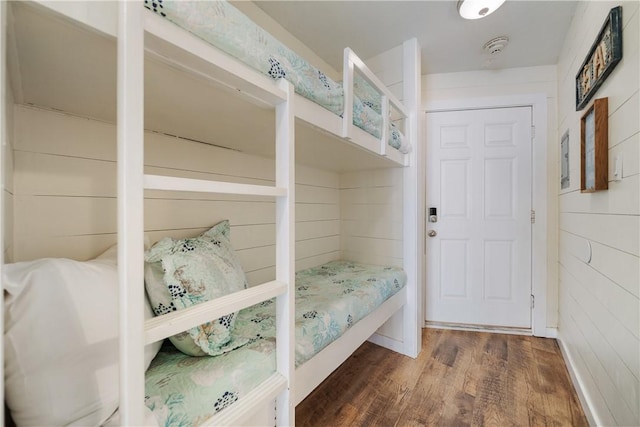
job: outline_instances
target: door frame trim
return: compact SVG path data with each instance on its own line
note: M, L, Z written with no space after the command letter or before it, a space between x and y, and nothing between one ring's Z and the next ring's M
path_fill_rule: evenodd
M532 124L535 128L535 134L532 139L532 207L536 212L536 221L532 228L532 293L535 297L535 304L532 310L532 335L537 336L547 337L547 293L548 263L547 259L548 251L547 243L548 223L548 185L547 162L548 116L547 95L542 93L506 96L428 101L423 102L423 123L426 123L426 113L475 109L526 107L532 107ZM427 158L424 166L429 167ZM423 325L425 319L423 313Z

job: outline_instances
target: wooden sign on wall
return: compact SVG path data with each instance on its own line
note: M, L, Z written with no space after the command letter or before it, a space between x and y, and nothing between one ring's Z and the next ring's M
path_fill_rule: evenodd
M595 99L593 104L582 117L581 124L581 193L588 193L608 189L608 98Z
M576 76L576 111L582 110L604 81L613 70L622 57L622 6L617 6L611 10L588 54L578 72Z

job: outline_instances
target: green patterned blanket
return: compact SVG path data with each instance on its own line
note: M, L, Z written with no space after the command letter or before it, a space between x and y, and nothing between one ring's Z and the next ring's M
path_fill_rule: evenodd
M297 93L331 111L337 115L342 116L344 100L344 93L342 85L334 81L283 44L226 1L145 0L145 6L149 9L258 71L275 79L284 78L292 83ZM356 75L354 87L353 123L357 126L377 138L381 137L382 122L381 109L381 95L364 79ZM390 126L388 144L404 153L410 152L410 147L395 126Z
M275 371L275 300L269 300L241 311L238 316L233 333L237 340L249 340L248 344L229 353L213 357L193 357L185 355L166 342L146 373L146 405L155 415L160 425L179 427L197 425L232 403L265 380ZM296 366L300 366L340 336L355 323L373 311L386 300L406 285L406 275L401 268L358 264L346 261L337 261L296 273L296 317L295 321L296 355Z

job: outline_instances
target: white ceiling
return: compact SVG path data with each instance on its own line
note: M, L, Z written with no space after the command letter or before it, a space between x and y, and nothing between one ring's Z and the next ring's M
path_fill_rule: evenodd
M342 50L347 46L351 48L362 58L368 59L399 45L406 39L417 37L422 47L422 70L423 74L520 67L555 64L576 6L577 2L557 0L545 1L509 0L497 11L485 18L471 21L463 19L457 13L457 0L425 1L332 1L299 0L295 1L255 1L258 6L323 59L338 70L342 70ZM504 35L509 36L510 43L503 52L493 57L492 63L487 66L486 62L491 56L482 49L487 40Z

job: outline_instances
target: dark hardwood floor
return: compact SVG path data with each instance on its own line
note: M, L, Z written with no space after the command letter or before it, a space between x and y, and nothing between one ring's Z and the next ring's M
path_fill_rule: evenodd
M423 349L419 357L414 360L367 342L363 345L296 408L296 426L540 426L584 426L588 425L555 340L523 336L431 329L424 329L423 334Z

